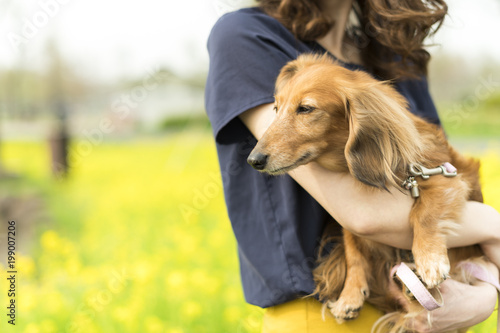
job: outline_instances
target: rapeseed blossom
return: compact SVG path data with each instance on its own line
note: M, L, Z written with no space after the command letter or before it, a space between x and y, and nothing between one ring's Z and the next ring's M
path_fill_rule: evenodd
M194 140L187 132L164 140L144 140L136 142L100 144L81 160L64 183L50 179L46 149L41 142L6 142L3 148L6 169L15 171L24 177L30 186L38 186L50 220L36 226L30 249L20 249L17 259L19 270L19 321L15 328L5 327L5 321L0 322L2 332L46 333L61 332L152 332L182 333L225 332L260 332L262 310L244 303L238 268L236 245L226 213L215 150L212 140L205 136ZM498 151L491 150L481 154L482 165L481 174L486 203L500 210L500 156ZM473 332L493 332L494 318ZM0 281L0 290L6 290L6 281Z

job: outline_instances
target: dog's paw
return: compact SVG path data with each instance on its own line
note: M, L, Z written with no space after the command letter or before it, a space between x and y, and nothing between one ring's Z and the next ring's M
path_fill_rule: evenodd
M335 318L338 323L342 323L345 321L352 320L358 317L360 311L364 303L364 301L369 295L369 288L363 288L361 289L356 289L349 293L344 290L339 298L336 302L328 302L327 305L330 311Z
M416 258L415 259L417 274L428 289L432 289L440 284L449 277L450 268L450 264L447 255L437 255L427 254Z

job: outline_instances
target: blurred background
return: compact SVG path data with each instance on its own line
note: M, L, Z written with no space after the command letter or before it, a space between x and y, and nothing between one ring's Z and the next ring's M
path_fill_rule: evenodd
M3 311L0 332L169 332L259 332L262 314L260 309L245 304L241 290L235 243L225 209L217 160L209 123L204 113L203 96L208 64L206 41L212 25L226 12L249 5L251 1L227 0L156 1L152 0L48 0L30 1L0 0L0 243L0 269L7 272L7 221L16 221L17 316L15 326L9 325ZM450 12L443 27L429 42L433 57L430 69L430 87L450 140L464 153L479 157L483 160L482 177L486 202L500 210L500 42L500 0L454 0L449 2ZM2 309L7 303L8 281L0 279ZM474 332L493 332L493 319Z

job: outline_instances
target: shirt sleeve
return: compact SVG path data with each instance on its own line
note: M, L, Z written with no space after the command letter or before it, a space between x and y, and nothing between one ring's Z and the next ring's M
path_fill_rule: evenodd
M281 68L289 61L297 56L285 46L289 43L289 37L278 32L280 28L278 22L271 18L263 15L254 15L240 11L227 14L220 18L213 28L208 40L208 48L210 64L205 93L205 105L214 133L217 143L238 140L238 131L235 132L235 127L240 128L241 124L237 116L251 108L274 101L274 84Z

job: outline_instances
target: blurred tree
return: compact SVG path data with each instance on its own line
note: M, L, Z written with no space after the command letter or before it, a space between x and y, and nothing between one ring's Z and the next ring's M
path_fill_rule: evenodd
M50 133L49 139L52 156L52 171L54 175L59 178L65 177L68 172L68 148L69 144L68 121L68 109L65 91L64 78L66 73L65 68L66 67L54 40L50 40L47 45L47 52L50 62L50 66L48 71L49 79L49 102L55 121Z

